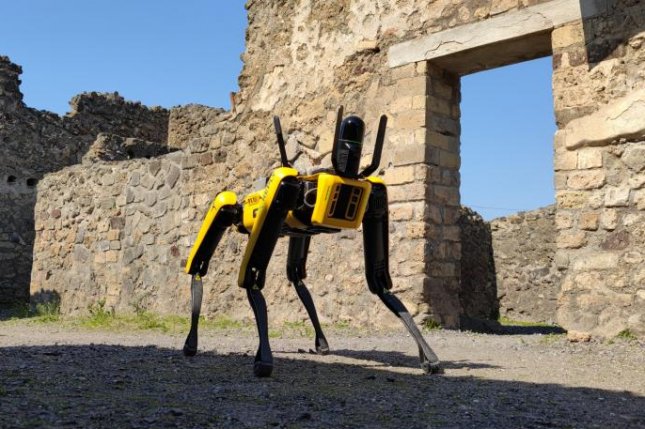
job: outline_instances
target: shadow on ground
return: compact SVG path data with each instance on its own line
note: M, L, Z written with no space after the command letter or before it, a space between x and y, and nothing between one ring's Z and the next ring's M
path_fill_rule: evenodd
M416 359L397 352L351 352L343 349L335 354L357 359L357 363L324 363L322 358L291 358L289 354L277 353L274 376L268 380L252 377L252 356L237 353L225 355L203 353L193 358L184 358L178 350L149 347L132 347L101 345L79 346L0 347L0 428L70 427L99 428L217 427L254 428L276 427L293 428L426 428L430 427L489 428L599 427L628 428L645 427L645 398L626 393L586 388L570 388L557 385L485 380L469 377L400 373L400 366L417 366ZM446 368L463 368L474 364L461 361L444 363Z

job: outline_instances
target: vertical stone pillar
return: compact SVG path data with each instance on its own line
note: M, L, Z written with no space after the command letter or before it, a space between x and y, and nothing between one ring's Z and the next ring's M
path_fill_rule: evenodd
M645 122L645 89L632 78L642 70L641 36L629 26L633 16L643 16L643 6L633 6L632 10L618 8L608 16L570 23L553 31L554 74L553 81L556 116L559 128L555 140L555 168L557 248L555 262L564 274L558 301L557 322L566 329L585 332L602 337L610 337L626 332L641 337L645 336L645 290L644 286L645 211Z
M459 77L423 62L392 69L394 99L388 108L392 118L388 141L393 147L393 155L384 178L389 187L391 220L394 238L404 239L397 243L397 252L392 261L395 283L403 285L404 299L423 318L429 318L449 328L459 328L459 280L460 246L459 229L457 225L459 202L459 132Z

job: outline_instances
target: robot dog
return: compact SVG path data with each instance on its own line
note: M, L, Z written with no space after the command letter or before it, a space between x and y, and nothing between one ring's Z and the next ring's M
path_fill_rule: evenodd
M279 117L273 117L282 166L274 170L269 178L265 189L247 195L240 205L234 192L223 191L216 196L206 215L186 264L185 272L192 276L191 289L192 313L190 330L183 349L185 356L194 356L197 350L198 338L198 326L203 290L202 279L207 273L210 260L224 232L233 225L240 232L249 236L238 279L238 285L244 289L255 316L259 337L259 344L254 363L254 374L259 377L271 376L273 361L269 340L266 302L262 294L266 270L278 238L282 236L289 236L287 275L305 307L315 330L315 349L322 355L330 353L328 343L321 328L312 298L303 281L306 277L306 263L311 237L318 234L336 233L343 229L357 229L362 223L366 277L369 288L403 323L418 345L421 367L427 373L437 372L439 360L421 334L403 303L390 291L392 284L389 272L388 251L388 206L386 186L380 178L370 176L379 166L387 121L386 115L381 116L371 165L359 173L359 169L365 125L361 118L354 116L343 117L342 106L338 111L332 153L332 169L320 169L309 174L301 174L291 166L287 156Z

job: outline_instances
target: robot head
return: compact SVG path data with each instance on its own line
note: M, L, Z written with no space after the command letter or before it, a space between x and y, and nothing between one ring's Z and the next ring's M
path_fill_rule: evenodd
M358 177L363 141L365 125L362 119L356 116L349 116L341 121L338 131L337 137L335 140L332 155L332 163L337 174L341 176L353 178Z

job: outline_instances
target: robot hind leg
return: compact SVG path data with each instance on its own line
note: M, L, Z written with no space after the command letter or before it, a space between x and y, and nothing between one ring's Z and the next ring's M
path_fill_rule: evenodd
M368 205L368 209L363 218L363 228L365 263L367 281L371 292L377 295L387 307L391 311L400 319L419 347L420 364L422 369L427 373L439 372L439 359L423 337L403 303L390 291L392 284L389 272L388 212L387 193L385 185L378 183L373 183Z
M306 309L315 331L315 348L318 354L325 355L329 353L329 346L320 324L317 313L316 308L310 293L303 281L306 276L306 265L307 255L311 238L310 236L291 236L289 242L288 258L287 267L287 274L289 281L293 284L297 294Z
M237 204L235 194L231 192L221 192L214 200L206 215L188 259L185 272L192 275L191 288L191 327L183 348L184 356L193 356L197 353L198 339L198 327L203 291L202 277L206 275L211 258L226 229L234 224L239 223L242 211L241 206Z

